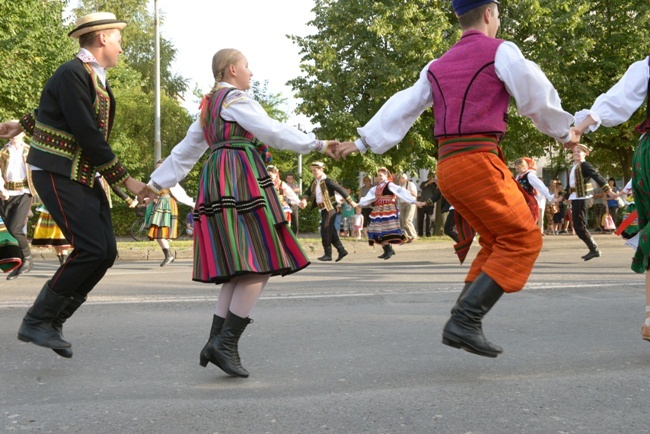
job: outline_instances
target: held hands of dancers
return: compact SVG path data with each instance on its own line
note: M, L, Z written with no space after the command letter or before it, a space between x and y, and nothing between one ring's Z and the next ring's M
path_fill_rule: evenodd
M334 154L335 154L334 159L337 160L341 158L345 158L352 153L359 152L359 150L354 142L350 141L345 142L340 142L336 148Z
M8 121L0 124L0 138L12 138L23 132L22 128L18 121Z

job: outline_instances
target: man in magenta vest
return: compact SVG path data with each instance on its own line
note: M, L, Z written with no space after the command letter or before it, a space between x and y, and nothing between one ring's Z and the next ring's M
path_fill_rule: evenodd
M498 1L489 0L452 0L453 6L463 32L461 39L441 57L431 62L421 71L419 80L411 87L392 96L365 126L358 129L360 138L353 142L342 142L336 151L339 157L368 150L381 154L399 143L422 112L433 105L435 120L434 134L439 144L437 177L440 190L457 212L460 241L455 247L462 262L472 241L474 228L480 235L480 249L465 279L465 285L443 331L443 344L486 357L495 357L503 351L500 347L487 341L482 330L482 320L504 292L512 293L522 289L531 272L542 245L542 239L525 199L504 160L498 144L506 130L508 105L511 96L515 100L519 114L529 117L540 131L562 143L578 142L570 128L574 117L562 109L557 92L538 66L525 58L515 44L495 38L499 25Z

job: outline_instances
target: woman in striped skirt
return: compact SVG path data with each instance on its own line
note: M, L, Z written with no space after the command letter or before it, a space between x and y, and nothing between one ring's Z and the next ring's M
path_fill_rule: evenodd
M184 140L173 149L171 154L152 175L148 186L153 192L149 197L181 180L208 149L210 153L200 175L198 196L194 213L194 259L193 280L207 283L222 284L216 307L209 340L201 353L200 362L203 367L210 361L231 376L245 377L250 374L241 366L238 350L238 340L251 320L249 316L270 276L292 274L310 265L308 259L288 225L280 202L266 167L270 159L267 146L304 153L318 151L332 156L328 143L270 118L261 106L246 94L252 76L246 57L236 49L222 49L213 56L212 66L215 84L211 92L203 99L201 118L191 125Z
M382 167L377 171L377 185L371 188L365 197L360 200L359 205L363 207L369 204L374 204L373 208L369 216L370 220L368 227L368 235L369 243L372 247L375 243L382 245L384 252L379 258L387 260L391 258L395 253L391 244L401 244L406 240L399 223L398 209L396 203L396 197L406 203L417 204L421 206L425 204L421 202L416 202L416 198L405 189L393 183L390 173L386 168Z

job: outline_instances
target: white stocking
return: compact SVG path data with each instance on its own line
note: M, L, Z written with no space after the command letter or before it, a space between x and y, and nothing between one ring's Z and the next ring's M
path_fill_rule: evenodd
M234 279L230 281L223 284L219 294L216 306L215 314L220 317L225 319L229 310L232 298L237 283L238 282Z
M237 278L237 285L233 294L230 306L230 311L234 314L242 318L247 318L258 300L270 276L268 275L260 275L250 274Z

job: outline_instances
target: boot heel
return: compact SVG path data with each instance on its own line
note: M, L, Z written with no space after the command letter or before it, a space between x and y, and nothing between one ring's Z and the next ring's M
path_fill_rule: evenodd
M445 345L455 348L460 349L461 347L461 346L458 342L454 341L448 339L443 337L442 342Z
M200 356L200 366L204 367L208 367L207 366L209 362L209 360L208 358L204 356L203 351Z
M23 342L30 342L30 339L27 337L19 333L17 336L18 340L22 341Z

